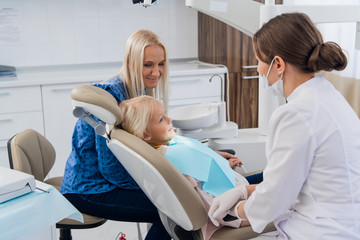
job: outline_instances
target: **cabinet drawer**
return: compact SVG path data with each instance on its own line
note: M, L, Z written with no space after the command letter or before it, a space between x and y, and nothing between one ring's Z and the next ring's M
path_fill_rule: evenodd
M216 96L221 96L222 87L222 81L220 77L214 76L210 82L211 75L198 75L200 76L178 77L173 77L170 79L169 90L169 99L179 99L196 98ZM220 76L224 79L224 74Z
M31 128L37 131L42 134L43 134L43 121L42 112L40 111L35 111L33 112L18 113L8 114L0 114L0 140L6 140L10 138L21 131Z
M42 109L41 99L41 95L40 86L32 86L28 87L24 87L4 88L0 88L0 113L12 113L28 111L34 111Z
M190 105L206 103L214 102L218 102L221 101L220 97L207 97L203 98L186 99L174 100L170 100L168 106L168 111L170 111L179 107Z

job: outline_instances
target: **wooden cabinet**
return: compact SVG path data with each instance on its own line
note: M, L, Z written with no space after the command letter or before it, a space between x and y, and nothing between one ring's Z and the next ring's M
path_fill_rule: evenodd
M258 127L258 99L259 95L258 90L257 63L252 47L252 41L251 37L228 25L220 21L205 14L198 12L198 54L199 60L211 63L226 65L229 71L229 95L230 120L236 122L240 128L254 128ZM282 4L283 0L275 0L275 4ZM264 3L264 0L255 0L258 2Z
M257 127L258 101L258 81L256 69L257 62L255 56L252 51L251 38L232 27L203 13L198 13L199 45L199 60L216 64L222 64L226 65L229 71L229 99L230 120L236 122L240 128L252 128Z

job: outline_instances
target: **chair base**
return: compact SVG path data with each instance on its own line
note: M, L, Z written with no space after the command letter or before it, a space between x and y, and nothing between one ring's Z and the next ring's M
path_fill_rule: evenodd
M164 214L158 210L160 218L165 228L173 240L201 240L199 235L198 232L199 231L189 231L185 230L178 225Z
M72 240L72 238L71 229L65 229L61 228L60 230L59 228L60 232L59 240Z

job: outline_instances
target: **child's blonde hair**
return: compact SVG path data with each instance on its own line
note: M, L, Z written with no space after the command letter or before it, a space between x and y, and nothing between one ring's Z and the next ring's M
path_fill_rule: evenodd
M143 139L143 135L147 129L148 125L153 113L155 104L160 102L152 96L143 95L145 96L140 96L136 97L120 102L119 106L123 114L124 118L121 127L126 131L142 139Z

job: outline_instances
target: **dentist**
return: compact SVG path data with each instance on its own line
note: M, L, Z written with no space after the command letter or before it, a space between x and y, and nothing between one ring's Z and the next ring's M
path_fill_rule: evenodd
M253 45L258 62L258 72L266 82L268 90L277 95L284 96L288 102L275 110L271 117L269 124L266 147L267 165L263 173L263 180L247 200L239 199L238 189L234 188L215 198L209 211L210 217L216 226L229 211L233 209L239 218L248 219L254 231L261 233L267 224L274 222L278 232L271 239L319 240L360 239L360 122L358 117L340 93L323 77L314 73L323 70L328 71L345 69L347 60L341 48L334 42L324 42L320 33L305 14L297 13L281 14L268 22L253 36ZM268 238L261 235L259 238Z

